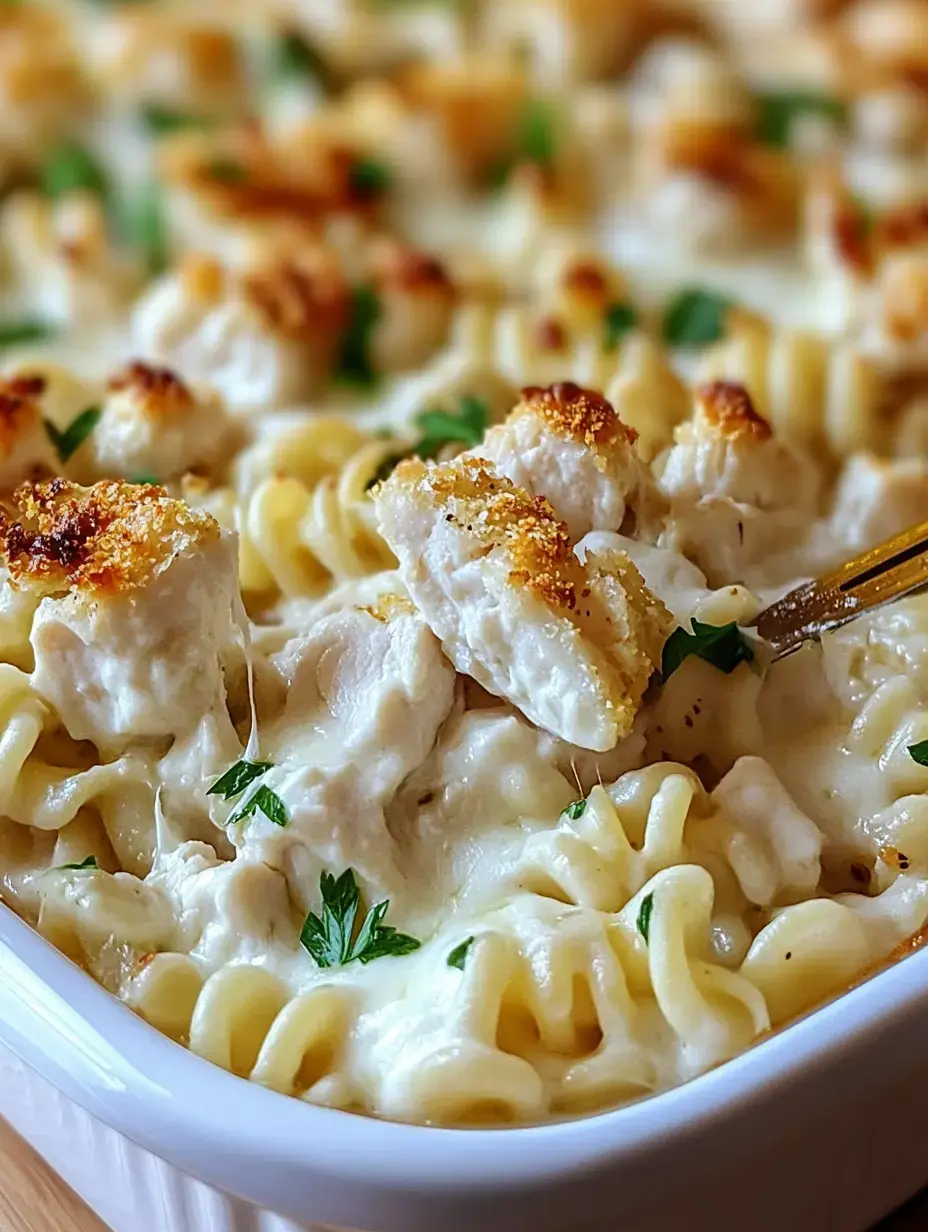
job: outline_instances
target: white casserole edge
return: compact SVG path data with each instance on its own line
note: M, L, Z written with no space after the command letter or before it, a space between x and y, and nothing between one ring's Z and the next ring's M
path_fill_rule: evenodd
M728 1063L682 1087L599 1116L514 1130L443 1130L381 1122L288 1099L211 1066L149 1027L4 907L0 911L0 1043L103 1123L207 1184L298 1220L386 1232L570 1232L619 1225L630 1232L668 1226L669 1213L687 1214L691 1232L729 1227L782 1232L787 1211L792 1231L864 1228L928 1181L928 949L919 951Z

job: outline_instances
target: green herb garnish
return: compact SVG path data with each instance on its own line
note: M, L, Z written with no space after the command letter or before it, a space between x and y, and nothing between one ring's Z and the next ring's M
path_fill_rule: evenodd
M273 53L272 72L275 77L282 79L310 78L318 82L321 87L328 92L333 88L333 78L331 70L315 46L296 31L286 31L278 35Z
M489 408L484 400L470 395L464 395L459 400L457 413L434 409L424 411L416 417L416 424L424 436L414 451L422 457L431 457L447 443L458 442L473 446L481 442L487 427L489 416Z
M160 191L157 185L153 183L147 186L143 194L125 216L125 226L129 242L142 251L147 275L151 278L158 276L168 267L168 237Z
M208 163L205 169L207 174L211 179L223 183L233 185L247 182L248 176L244 167L234 159L222 156L217 156Z
M399 933L394 928L381 924L389 906L389 900L384 900L369 910L354 940L354 930L359 907L360 895L353 870L348 869L336 880L332 874L323 871L320 880L322 904L322 918L311 912L307 917L300 934L300 942L320 967L327 968L345 965L356 960L365 964L380 957L404 955L418 949L421 943L413 937Z
M144 486L160 486L160 480L154 476L142 475L131 477L129 482L135 485Z
M231 825L254 816L258 812L262 813L269 821L281 827L286 827L289 823L289 818L285 806L279 796L272 789L265 785L261 785L257 789L229 819L228 824Z
M916 763L922 766L928 767L928 740L924 740L912 745L908 746L908 753Z
M106 177L100 165L88 151L80 145L60 145L47 159L39 170L39 183L45 195L55 200L69 193L81 190L90 192L104 199L109 194Z
M93 431L102 414L102 408L95 406L86 409L77 415L64 431L60 431L48 418L44 421L47 434L55 447L61 462L66 463Z
M665 311L662 326L663 340L671 346L690 346L707 345L724 337L728 313L732 305L725 296L704 289L692 288L683 291L671 301Z
M370 387L377 381L377 375L372 364L369 353L371 334L381 315L380 300L372 286L362 286L355 289L352 294L347 328L342 340L339 359L336 370L336 379L353 386Z
M562 816L566 815L569 819L574 821L579 819L583 814L587 806L587 800L582 798L572 802L562 810Z
M19 321L0 322L0 348L50 340L56 336L57 330L45 321L24 319Z
M207 795L217 794L228 800L232 799L241 794L254 781L259 778L272 768L273 762L251 762L243 758L238 761L218 778L207 790Z
M67 863L57 866L54 871L60 871L67 870L71 871L92 870L98 870L99 866L95 855L91 855L79 862L75 862Z
M527 102L522 116L520 130L520 148L523 158L546 167L554 163L557 149L556 118L549 104L538 99Z
M807 116L817 116L841 125L846 124L848 117L848 106L841 100L824 94L801 90L765 91L758 96L758 118L756 130L757 139L765 144L783 148L789 146L795 121Z
M211 127L213 123L209 118L191 113L184 112L158 105L151 104L142 106L138 116L149 135L159 137L191 129L199 129Z
M735 621L719 626L703 623L693 618L691 622L692 634L681 628L675 629L665 642L662 653L661 674L665 682L688 656L695 656L709 663L725 674L731 673L740 663L753 661L755 656L750 642L743 634Z
M455 947L449 953L446 960L447 966L453 968L463 971L465 966L468 953L475 939L474 936L470 936Z
M352 164L349 174L350 187L354 195L363 200L370 200L382 196L391 186L393 179L391 171L384 163L372 158L360 158Z
M606 309L604 316L603 339L603 348L608 351L614 351L623 337L630 331L636 327L638 320L637 312L630 304L619 302L611 303Z
M638 931L647 945L649 942L649 937L650 927L654 904L653 892L647 894L643 899L641 903L636 922Z

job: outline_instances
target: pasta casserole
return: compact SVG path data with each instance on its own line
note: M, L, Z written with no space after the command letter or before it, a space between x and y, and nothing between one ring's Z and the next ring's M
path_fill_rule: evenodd
M0 11L0 898L137 1014L200 1057L277 1091L338 1109L432 1125L513 1125L602 1110L682 1082L723 1062L920 943L928 918L928 596L896 601L778 662L751 627L762 607L791 588L928 516L928 5L921 0L484 0L154 0L133 4L23 0Z

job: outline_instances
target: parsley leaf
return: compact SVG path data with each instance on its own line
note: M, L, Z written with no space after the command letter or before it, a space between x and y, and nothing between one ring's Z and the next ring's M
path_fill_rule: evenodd
M348 324L341 343L341 349L336 371L336 378L346 384L363 387L370 387L376 382L377 376L370 359L369 350L371 333L381 316L381 306L376 291L369 285L356 287L352 294Z
M614 351L625 334L635 328L638 322L638 316L636 310L629 304L615 301L606 308L604 316L603 339L603 348L608 351Z
M731 673L742 662L752 662L755 656L750 641L743 635L735 621L719 626L704 623L692 618L691 623L693 632L689 633L683 628L675 629L664 644L662 655L661 672L664 682L691 655L702 659L726 674Z
M245 820L260 812L271 822L281 827L286 827L289 823L289 818L285 806L279 796L272 789L265 785L261 785L229 819L229 825Z
M162 200L158 184L152 183L147 186L141 196L122 211L122 224L127 242L140 249L144 257L146 273L152 279L160 274L168 267L168 240Z
M69 193L80 190L88 191L103 198L109 194L105 172L91 154L81 146L73 144L59 146L48 158L39 170L39 181L44 194L54 200Z
M689 346L706 345L722 338L725 333L727 316L732 304L725 296L700 288L691 288L683 291L670 302L665 311L662 326L663 340L671 346Z
M206 174L213 180L230 185L241 184L247 181L248 176L244 167L232 158L224 156L217 156L206 165Z
M482 441L489 418L489 408L484 400L468 395L460 397L458 413L435 409L427 410L417 415L416 424L423 434L423 438L413 452L418 453L420 457L432 457L445 443L460 442L470 446L477 445Z
M636 922L638 931L647 945L649 942L650 927L654 904L653 892L648 894L642 899Z
M245 759L240 759L214 782L207 791L207 795L219 794L226 800L230 800L241 794L255 780L272 768L273 762L251 762Z
M0 348L50 340L56 336L57 330L50 324L37 320L25 318L19 321L0 321Z
M277 39L273 54L272 72L275 77L283 79L313 78L326 91L331 90L334 84L331 70L315 46L307 40L300 33L291 30L282 32Z
M572 802L562 810L562 816L566 815L571 820L578 820L583 814L587 806L587 799L579 799Z
M920 765L928 767L928 740L924 740L912 745L908 746L908 752L914 761Z
M514 166L519 162L526 161L545 167L551 166L555 161L557 150L557 131L556 116L549 104L542 100L534 99L526 103L521 115L516 136L515 148L511 155L497 160L489 170L489 186L494 189L500 189L506 184Z
M131 478L129 482L135 485L144 486L160 486L160 481L157 477L148 475L138 475Z
M361 200L371 200L383 195L392 185L393 177L391 171L384 163L372 158L359 158L352 164L349 174L349 182L353 194Z
M460 943L449 952L446 961L447 966L453 968L463 971L465 966L469 951L475 939L474 936L470 936Z
M55 871L71 870L75 871L88 870L96 870L100 868L94 855L90 855L80 862L76 862L66 863L56 867Z
M157 105L151 104L142 107L139 113L139 117L144 127L151 136L159 137L191 129L211 127L212 121L205 117Z
M102 414L102 408L94 406L86 409L77 415L64 431L60 431L48 418L44 421L47 434L55 447L61 462L66 463L93 431Z
M756 130L757 139L765 144L783 148L789 146L794 123L806 115L818 116L840 125L847 123L848 107L842 100L823 94L804 90L764 91L757 98L759 112Z
M369 910L354 941L352 939L359 906L360 895L353 870L349 868L336 880L332 874L323 872L319 881L323 907L321 917L310 911L301 930L300 941L319 966L325 968L344 965L356 960L364 964L381 957L407 954L420 947L421 942L382 923L389 906L389 900L384 900Z

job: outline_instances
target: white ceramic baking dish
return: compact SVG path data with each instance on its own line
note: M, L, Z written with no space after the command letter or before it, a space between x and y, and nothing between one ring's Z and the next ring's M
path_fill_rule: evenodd
M49 1083L101 1123L96 1159L87 1159L110 1186L136 1186L136 1219L125 1232L246 1232L287 1227L266 1213L276 1211L304 1228L322 1224L380 1232L591 1232L613 1228L628 1232L744 1232L849 1232L866 1228L928 1180L928 950L916 953L726 1065L676 1090L598 1117L509 1131L452 1131L397 1125L310 1106L232 1077L162 1037L110 996L6 909L0 909L0 1042L41 1077L28 1087L30 1100ZM189 1193L167 1217L154 1210L146 1152L119 1148L120 1134L183 1171ZM240 1202L200 1201L208 1191L188 1177L264 1208L252 1216ZM58 1140L75 1130L57 1108L48 1108ZM15 1121L16 1082L10 1082L0 1109ZM39 1104L29 1108L35 1142L43 1113ZM84 1193L94 1188L68 1176Z

